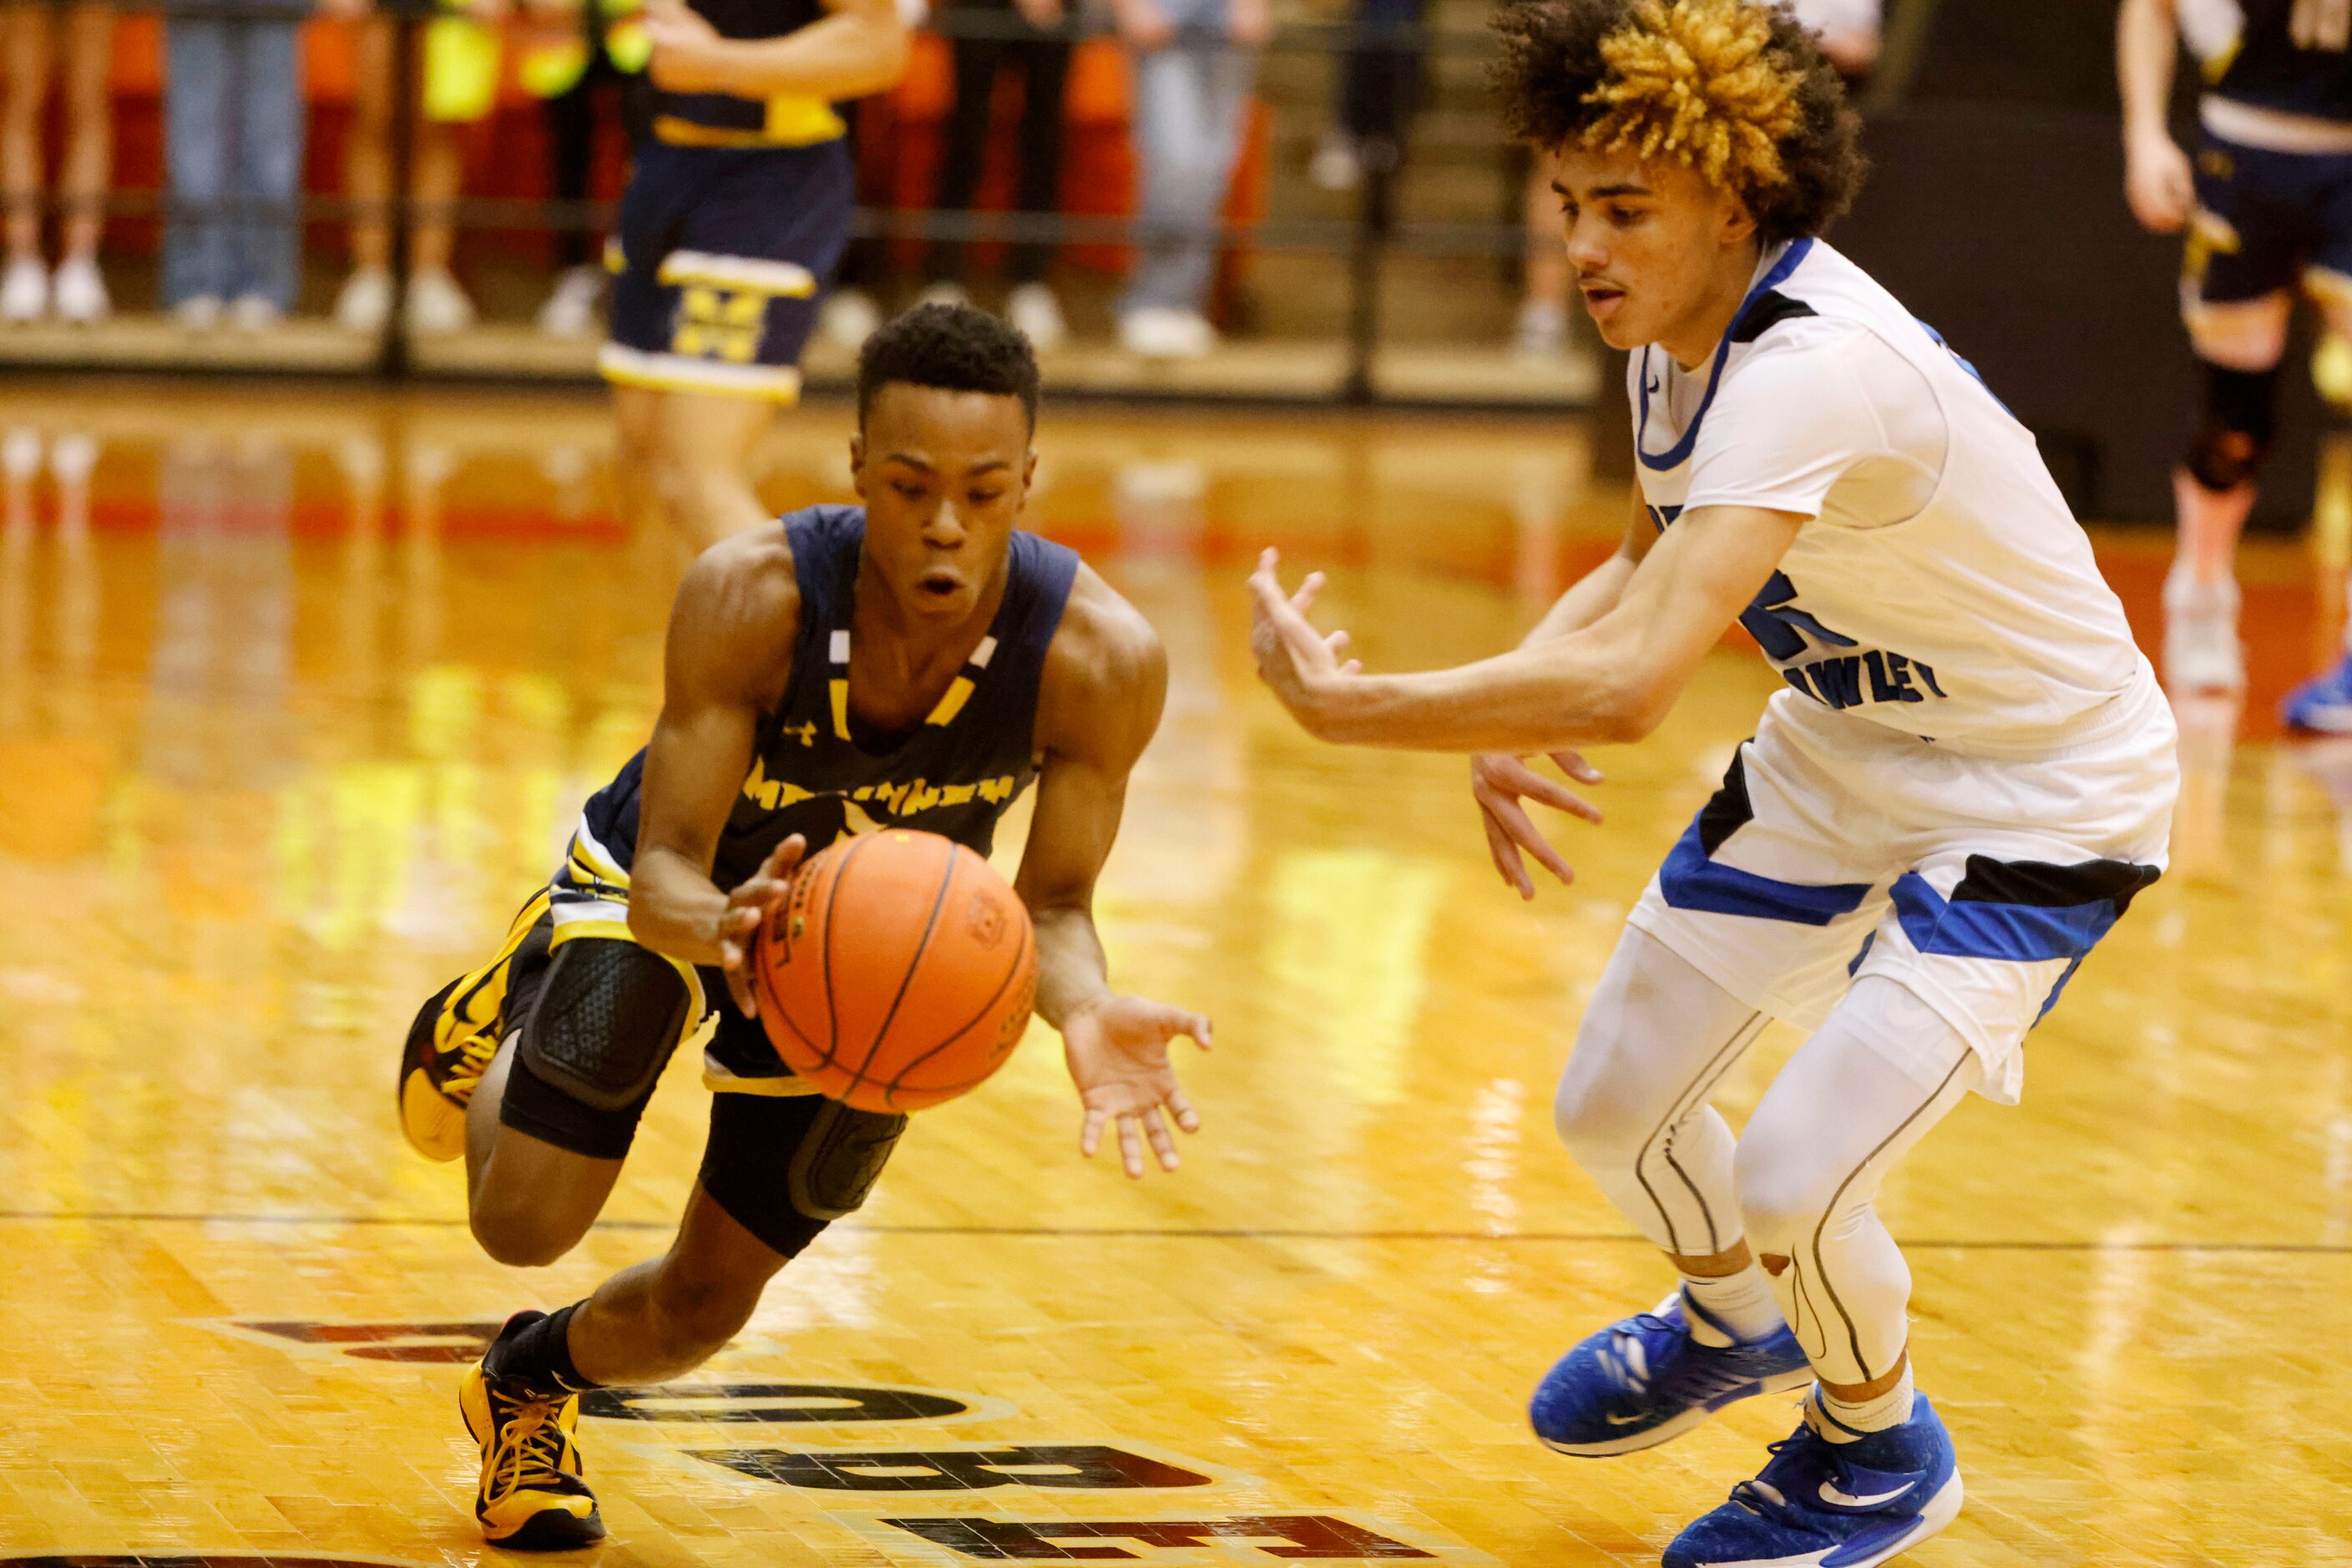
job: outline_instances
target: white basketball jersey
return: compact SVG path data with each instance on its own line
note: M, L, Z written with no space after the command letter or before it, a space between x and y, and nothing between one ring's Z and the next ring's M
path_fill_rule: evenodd
M1966 363L1871 278L1824 242L1804 239L1766 253L1745 304L1711 363L1686 373L1655 345L1631 356L1639 486L1654 524L1669 528L1686 508L1741 503L1809 517L1773 577L1740 619L1796 695L1846 716L1927 738L2033 751L2075 739L2119 699L2154 679L2083 532L2047 472L2032 437Z

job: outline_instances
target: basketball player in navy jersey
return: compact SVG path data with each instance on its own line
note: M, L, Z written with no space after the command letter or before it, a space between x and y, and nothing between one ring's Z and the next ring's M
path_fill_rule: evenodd
M2175 690L2236 694L2245 684L2232 558L2273 436L2278 377L2295 297L2308 297L2336 337L2352 339L2352 5L2344 0L2124 0L2117 19L2117 56L2126 157L2126 197L2137 218L2153 232L2188 231L2181 307L2202 376L2201 408L2175 480L2179 546L2166 588L2165 678ZM2284 717L2299 729L2352 732L2352 657L2288 697ZM2193 161L2172 139L2168 121L2179 35L2202 64L2201 143Z
M1034 778L1039 792L1015 886L1034 921L1040 965L1035 1011L1059 1030L1083 1106L1082 1152L1115 1121L1128 1174L1141 1177L1147 1141L1166 1170L1179 1163L1168 1121L1198 1129L1168 1061L1173 1037L1210 1040L1204 1016L1110 990L1090 910L1091 889L1117 834L1129 773L1156 728L1165 690L1165 656L1151 626L1070 551L1017 528L1032 479L1038 372L1025 339L971 307L932 305L905 314L870 338L861 356L853 468L864 507L817 506L726 541L701 555L680 584L667 640L664 706L648 745L588 803L562 867L522 909L497 956L426 1002L403 1051L399 1107L407 1136L429 1158L467 1160L471 1228L491 1257L516 1266L546 1265L568 1253L600 1213L665 1063L707 1014L716 1014L704 1077L715 1095L700 1176L669 1252L612 1278L582 1303L513 1317L465 1381L460 1407L483 1455L476 1510L488 1540L510 1548L567 1549L604 1534L576 1448L577 1393L600 1384L660 1383L701 1364L748 1321L768 1280L834 1219L860 1207L906 1122L820 1098L782 1067L757 1021L745 968L749 937L805 851L882 825L935 831L986 855L998 818Z
M638 147L609 257L617 267L609 339L600 353L599 370L614 386L624 501L633 521L659 513L697 549L766 521L751 479L750 460L777 406L798 399L800 355L814 324L818 297L839 266L855 210L855 180L843 122L832 104L888 89L903 75L909 42L892 0L653 0L645 12L655 98L651 136Z

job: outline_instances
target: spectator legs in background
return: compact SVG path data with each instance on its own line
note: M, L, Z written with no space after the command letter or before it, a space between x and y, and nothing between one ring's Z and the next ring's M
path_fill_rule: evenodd
M0 104L0 193L5 193L6 269L0 277L0 321L31 321L51 310L68 321L93 322L107 314L110 300L95 258L102 231L111 153L111 106L108 93L113 10L107 5L81 4L59 11L45 5L12 5L0 14L0 53L5 53L5 98ZM41 250L43 167L41 132L60 27L63 32L61 82L67 140L57 185L62 205L60 263L53 279L43 267Z
M1339 191L1356 188L1363 174L1363 149L1368 143L1381 142L1402 153L1410 120L1419 107L1423 66L1421 27L1424 0L1360 0L1352 24L1361 31L1342 58L1337 122L1325 135L1310 165L1310 177L1323 189Z
M995 37L952 37L950 41L953 63L954 100L941 132L941 155L933 210L941 216L960 216L969 212L982 175L990 127L993 84L1008 47L1008 40ZM959 239L935 239L929 245L926 257L927 298L948 299L961 297L966 273L964 243ZM1010 5L962 5L950 12L989 26L1013 15Z
M624 73L612 65L600 37L591 39L587 67L569 89L541 101L550 153L550 192L555 202L575 204L588 200L598 118L597 105L609 83L617 97L625 137L632 149L649 132L651 90L642 75ZM594 309L606 282L597 236L566 213L551 234L551 248L559 274L554 287L538 316L539 330L550 336L578 339L591 335L595 326Z
M882 240L873 236L853 236L847 242L834 280L819 304L815 332L836 347L856 352L880 324L880 311L874 297L886 271ZM853 166L862 166L858 150L864 104L845 105L847 148Z
M1538 155L1530 171L1523 202L1527 247L1524 254L1524 291L1509 347L1513 355L1525 358L1549 358L1560 354L1566 349L1570 269L1565 252L1558 195L1550 188L1556 166L1549 155Z
M163 250L162 303L184 327L207 331L218 323L231 287L229 224L216 207L230 197L235 133L230 110L240 90L235 76L230 22L210 17L186 16L169 18L164 33L168 72L165 108L167 209Z
M289 22L242 23L236 37L242 58L235 162L231 165L238 195L247 205L231 227L234 276L229 309L237 325L252 331L273 325L293 307L298 289L299 238L299 206L305 127L299 29Z
M1016 41L1011 52L1024 71L1024 110L1018 131L1017 210L1039 218L1059 211L1065 124L1065 90L1072 46L1061 38L1041 37ZM1055 247L1039 238L1015 243L1009 257L1013 289L1007 300L1007 315L1041 352L1058 348L1067 333L1060 304L1046 280Z
M339 294L333 312L338 322L353 331L380 332L390 307L391 117L396 105L410 104L415 83L394 84L394 21L378 14L360 26L355 41L352 114L346 165L346 188L364 214L353 221L350 238L354 269ZM462 331L473 321L473 307L448 268L455 245L451 205L457 196L463 171L459 126L416 114L411 196L415 205L411 230L408 326L413 331L437 334Z
M935 208L957 216L970 211L981 180L991 126L993 87L1003 67L1015 68L1022 77L1023 110L1017 133L1015 211L1029 216L1048 216L1058 209L1064 129L1064 93L1071 46L1064 39L1037 34L1008 5L969 5L959 9L988 26L1019 23L1024 36L1011 37L958 37L952 41L956 98L943 133L943 151ZM1058 303L1045 281L1054 247L1031 239L1011 247L1010 268L1013 289L1007 312L1041 350L1057 347L1066 332ZM941 240L929 246L927 269L934 297L960 296L966 279L966 247L961 240Z
M170 70L165 127L171 201L163 256L163 302L186 327L208 330L226 308L238 326L256 331L275 324L294 302L299 240L297 206L304 128L297 28L291 22L248 22L185 16L171 18L165 33Z
M1155 358L1196 357L1212 348L1215 338L1202 312L1213 279L1220 218L1238 149L1242 119L1258 60L1255 51L1186 40L1136 57L1134 125L1142 192L1139 257L1119 306L1120 340L1131 352Z

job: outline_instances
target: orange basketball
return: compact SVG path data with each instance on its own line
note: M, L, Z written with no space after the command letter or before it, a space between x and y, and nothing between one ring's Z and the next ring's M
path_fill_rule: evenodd
M1001 1067L1021 1037L1031 1014L1036 982L1036 945L1029 914L1011 888L980 855L937 834L887 829L839 842L800 866L787 895L760 929L751 962L760 1017L782 1062L828 1097L870 1111L903 1113L945 1102L979 1085Z

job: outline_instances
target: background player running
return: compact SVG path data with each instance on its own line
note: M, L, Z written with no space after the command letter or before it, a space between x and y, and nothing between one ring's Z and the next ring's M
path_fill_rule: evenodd
M1084 1106L1083 1152L1115 1121L1128 1174L1141 1176L1147 1140L1167 1170L1179 1163L1162 1110L1188 1132L1198 1127L1167 1060L1175 1036L1209 1042L1205 1017L1108 989L1090 893L1118 830L1129 773L1156 728L1165 690L1165 656L1151 626L1070 551L1017 529L1032 475L1037 369L1025 340L994 318L966 307L925 306L886 326L863 350L852 463L864 507L818 506L712 548L680 585L667 641L664 707L649 744L588 803L563 867L521 910L498 956L427 1002L404 1050L400 1107L410 1141L434 1159L467 1158L473 1233L500 1262L540 1266L566 1254L603 1207L665 1062L709 1008L717 1015L705 1061L712 1122L700 1175L669 1252L609 1279L585 1302L512 1319L464 1384L462 1408L483 1453L477 1511L488 1539L509 1546L561 1549L604 1534L572 1436L580 1388L664 1381L700 1365L748 1321L767 1281L832 1220L860 1206L906 1122L819 1099L783 1069L752 1014L743 967L746 940L805 848L882 825L936 831L986 854L997 819L1034 777L1039 793L1015 887L1034 918L1040 966L1036 1011L1060 1030Z
M798 398L800 354L814 324L817 296L838 267L855 209L854 173L834 103L891 87L905 70L908 37L892 0L651 0L645 14L656 95L652 137L638 147L613 242L619 268L600 370L614 385L620 452L614 468L632 521L663 515L697 548L767 521L751 481L750 461L778 405Z
M1617 555L1567 591L1517 651L1428 674L1368 677L1304 618L1320 579L1285 599L1270 552L1253 583L1260 671L1307 730L1336 742L1476 752L1472 779L1497 870L1530 897L1522 848L1566 880L1570 870L1525 815L1530 798L1593 818L1591 808L1517 756L1549 751L1575 779L1598 778L1569 746L1641 738L1657 725L1736 618L1787 683L1634 910L1586 1013L1555 1104L1559 1131L1581 1164L1684 1277L1666 1302L1589 1337L1546 1375L1532 1402L1538 1434L1569 1454L1614 1455L1663 1443L1737 1398L1812 1381L1802 1422L1761 1470L1668 1547L1668 1565L1871 1565L1931 1535L1958 1513L1962 1490L1950 1438L1911 1380L1906 1265L1872 1205L1887 1170L1971 1090L2008 1102L2021 1091L2022 1039L2094 943L2162 867L2176 777L2164 698L2026 431L1937 336L1815 234L1845 205L1861 180L1855 122L1814 42L1784 10L1740 0L1529 0L1504 14L1501 80L1515 129L1558 155L1568 255L1602 337L1632 355L1641 506ZM1811 1032L1736 1139L1707 1097L1771 1016Z
M2117 64L2124 113L2127 201L2142 225L2159 233L2188 231L2181 296L2183 313L2202 374L2202 408L2175 484L2179 531L2176 560L2166 584L2165 675L2176 691L2238 692L2245 684L2232 558L2273 432L2278 379L2295 293L2308 295L2334 335L2352 339L2352 5L2331 0L2123 0L2117 21ZM2285 716L2301 728L2352 731L2352 658L2289 697ZM2203 64L2202 143L2193 163L2169 134L2168 114L2179 29Z

